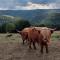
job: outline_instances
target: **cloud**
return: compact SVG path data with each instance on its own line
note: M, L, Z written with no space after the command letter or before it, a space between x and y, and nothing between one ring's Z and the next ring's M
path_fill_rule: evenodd
M0 8L0 10L8 10L8 8Z
M20 9L24 10L28 9L26 10L38 9L58 9L60 5L60 4L53 3L47 4L38 4L30 2L28 2L26 6L22 6L18 5L17 4L16 9Z
M16 4L14 0L0 0L0 9L10 9L14 8L14 7Z
M60 9L60 0L0 0L0 10L26 10L39 9Z

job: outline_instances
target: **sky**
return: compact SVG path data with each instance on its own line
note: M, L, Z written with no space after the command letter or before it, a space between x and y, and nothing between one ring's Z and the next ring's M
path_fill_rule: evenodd
M60 9L60 0L0 0L0 10L27 10L40 9Z

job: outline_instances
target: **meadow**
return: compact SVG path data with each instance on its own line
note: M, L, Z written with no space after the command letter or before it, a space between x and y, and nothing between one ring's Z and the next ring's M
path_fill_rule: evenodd
M60 31L55 31L52 35L51 40L51 44L49 46L49 53L47 54L45 53L45 49L43 54L40 53L40 48L41 47L37 46L37 50L34 50L33 47L30 51L26 42L23 46L21 36L17 33L0 33L0 60L60 60ZM11 34L13 35L10 37L6 36L8 35Z

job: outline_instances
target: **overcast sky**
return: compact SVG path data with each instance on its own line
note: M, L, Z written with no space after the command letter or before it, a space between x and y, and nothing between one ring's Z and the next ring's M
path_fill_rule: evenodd
M60 9L60 0L0 0L0 10L26 10L39 9Z

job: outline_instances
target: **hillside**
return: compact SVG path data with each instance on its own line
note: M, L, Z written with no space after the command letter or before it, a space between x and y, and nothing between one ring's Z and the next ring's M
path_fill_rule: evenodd
M28 19L31 20L29 19L34 19L35 16L40 15L41 17L41 14L45 15L43 14L47 15L48 13L52 13L52 12L56 13L60 13L60 9L39 9L41 10L38 9L36 10L0 10L0 15L7 15L14 16L18 16L22 18Z
M0 10L0 25L2 20L3 22L5 20L6 22L6 20L14 22L14 21L19 19L22 18L25 20L31 21L29 22L34 25L35 24L42 24L46 23L51 24L60 24L60 9L39 9L41 10L37 9L39 10ZM2 18L1 19L1 17L2 17Z
M49 16L45 19L41 21L41 24L47 24L51 25L49 24L56 25L60 25L60 13L52 13L47 15Z

